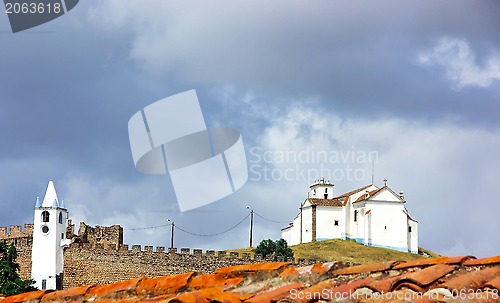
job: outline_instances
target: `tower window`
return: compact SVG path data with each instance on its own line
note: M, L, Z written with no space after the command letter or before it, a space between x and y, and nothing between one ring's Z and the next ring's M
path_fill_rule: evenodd
M328 193L328 188L325 188L325 193Z
M338 220L334 220L334 226L339 226L339 221Z
M59 214L59 223L62 224L63 222L63 216L61 211Z
M412 227L410 226L408 226L408 232L412 233L410 232L412 232Z
M358 211L356 209L354 212L354 222L357 222L357 215Z
M45 290L46 288L46 281L47 283L46 279L42 279L42 290Z
M50 215L48 211L43 211L41 215L42 219L42 222L49 222L49 219Z

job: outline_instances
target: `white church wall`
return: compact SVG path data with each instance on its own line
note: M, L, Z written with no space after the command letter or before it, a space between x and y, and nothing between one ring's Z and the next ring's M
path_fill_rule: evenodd
M342 207L331 207L317 206L316 213L316 240L318 241L336 238L340 238L344 232L345 219L343 216ZM337 220L337 226L335 223Z
M399 203L382 202L378 201L379 202L366 202L366 209L371 209L371 238L373 246L379 246L404 251L408 251L407 222L407 217L403 210L403 205Z
M410 252L414 253L418 253L418 222L416 222L412 220L408 220L409 226L411 228L411 232L408 232L410 240L409 243L409 248Z

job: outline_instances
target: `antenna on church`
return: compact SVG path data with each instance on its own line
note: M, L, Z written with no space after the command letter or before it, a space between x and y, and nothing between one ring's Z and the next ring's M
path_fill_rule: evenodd
M371 180L371 184L374 184L374 162L372 158L372 167Z

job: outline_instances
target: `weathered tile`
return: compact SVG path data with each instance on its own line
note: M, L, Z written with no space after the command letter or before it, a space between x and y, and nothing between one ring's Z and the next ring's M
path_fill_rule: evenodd
M419 259L401 263L394 266L393 269L404 269L414 267L421 267L434 265L439 264L448 264L446 265L460 264L470 259L476 259L472 256L456 256L454 257L443 257L427 259Z
M298 282L294 282L289 284L288 284L273 290L257 295L245 301L251 303L265 303L280 300L278 299L289 298L292 291L297 291L303 288L302 284Z
M88 291L90 288L95 286L95 284L91 285L87 285L79 287L63 290L48 293L43 296L41 300L42 302L67 301L77 301L82 299Z
M500 255L499 255L497 256L496 256L484 258L469 260L465 261L463 265L468 266L487 265L494 264L500 264Z
M425 290L425 287L437 281L437 280L454 271L456 269L452 266L443 264L437 264L414 272L408 273L402 276L400 280L395 283L391 289L392 290L397 290L406 287L420 292Z
M232 266L218 269L219 270L214 271L218 278L222 278L243 277L249 275L258 275L264 278L270 274L273 276L278 275L287 267L292 264L289 262L265 262L263 263L249 264Z
M449 277L444 283L440 283L439 287L443 287L451 290L455 290L468 289L475 290L483 288L484 284L496 277L500 275L500 265L495 267L491 267L476 271L469 272L463 271L460 272L456 275Z
M321 282L304 289L295 293L291 293L291 299L294 299L296 303L304 303L309 302L312 300L317 300L321 299L330 301L331 300L343 299L345 298L349 299L351 295L356 289L368 284L373 281L373 278L369 277L366 278L338 285L338 283L332 279Z
M495 289L499 291L500 293L500 276L494 278L491 280L490 280L484 284L483 288Z
M124 297L135 295L135 291L137 286L142 279L145 279L142 277L123 281L107 285L97 286L94 287L89 290L85 297L86 300L91 300L101 298L111 298L115 299L126 298Z
M240 294L229 292L224 292L219 288L207 288L196 291L181 294L171 299L167 302L177 303L179 302L186 303L210 302L231 303L241 303Z
M20 302L37 301L41 299L45 294L50 292L51 291L43 290L37 290L39 291L34 291L20 294L6 297L0 302L5 303L15 303Z
M189 281L189 288L193 290L203 289L209 287L220 287L223 289L225 289L232 286L236 286L240 284L244 280L242 277L228 278L222 278L214 274L207 274L203 275L195 276Z
M195 273L190 271L189 273L179 274L170 276L160 277L148 279L143 279L138 285L136 289L137 294L142 295L149 295L153 294L156 296L171 294L176 294L180 290L184 289L191 278Z
M339 275L348 275L365 273L369 273L383 271L390 269L391 269L394 264L398 262L395 261L393 262L387 262L362 265L350 267L346 267L334 270L332 274Z

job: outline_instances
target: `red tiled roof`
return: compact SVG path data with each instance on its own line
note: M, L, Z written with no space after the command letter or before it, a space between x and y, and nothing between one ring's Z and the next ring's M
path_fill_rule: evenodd
M444 257L404 262L397 261L346 267L346 263L334 262L297 267L287 262L275 262L241 265L222 268L211 274L187 273L155 278L142 277L106 285L90 285L58 291L36 291L0 299L0 303L31 302L35 303L70 302L163 302L167 303L208 302L263 302L355 302L460 302L464 303L481 302L500 302L500 256L478 259L468 256ZM342 297L346 300L336 300Z
M369 196L370 197L374 196L376 194L381 191L381 190L385 188L384 187L380 188L379 188L372 191L368 192ZM355 203L367 200L366 195L367 194L363 195L361 195L356 201L352 202Z
M374 184L370 184L365 186L364 186L360 188L354 190L343 194L336 197L335 197L336 199L343 198L344 198L351 195L355 194L368 188Z
M330 199L312 198L308 198L308 200L312 205L321 206L343 206L343 203L341 202L337 199Z

